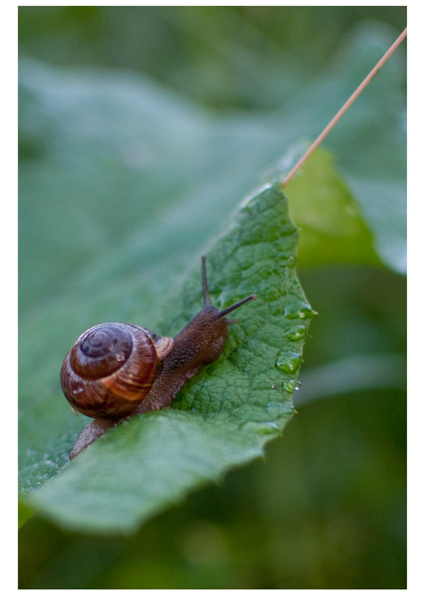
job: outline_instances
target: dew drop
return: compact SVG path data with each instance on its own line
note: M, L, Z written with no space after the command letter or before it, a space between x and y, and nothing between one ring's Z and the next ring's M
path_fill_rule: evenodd
M295 302L287 305L284 310L284 316L290 320L297 319L303 319L310 318L314 315L317 314L308 304L299 302Z
M77 387L79 388L74 388L72 391L73 395L78 395L84 392L84 387Z
M125 361L125 356L122 354L117 353L115 357L117 362L121 362Z
M291 341L299 341L303 339L306 335L306 329L304 325L300 325L298 326L294 326L290 328L284 336L286 338Z
M296 381L291 379L284 381L283 386L284 390L289 393L291 394L295 391L296 387Z
M296 259L294 256L290 256L287 260L286 262L286 266L289 268L294 268L296 265Z
M297 371L300 366L302 360L301 355L295 352L288 350L284 351L279 351L277 354L275 365L278 369L288 374L293 374Z

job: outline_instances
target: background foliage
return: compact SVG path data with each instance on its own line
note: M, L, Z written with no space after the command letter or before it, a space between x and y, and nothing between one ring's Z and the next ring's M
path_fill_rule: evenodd
M297 143L318 133L366 73L405 26L406 15L403 7L23 7L19 8L21 69L20 166L20 350L22 407L44 393L62 395L50 382L74 332L111 317L114 310L138 323L140 305L148 307L143 324L156 320L154 299L175 282L239 201L258 183L257 173ZM331 156L322 153L286 193L297 200L291 210L295 223L302 228L298 272L308 298L317 313L305 351L301 390L295 396L299 414L286 427L284 437L267 446L267 459L228 474L222 483L194 493L183 503L150 520L136 535L99 537L67 531L36 515L20 529L20 586L33 588L130 587L151 588L279 588L324 587L397 588L406 586L405 455L405 341L404 122L404 66L402 50L327 140L338 170L333 172ZM149 145L137 146L134 118L143 110L154 116L144 133ZM358 217L350 238L342 215L359 209L365 223ZM325 210L314 211L309 199L327 186ZM81 308L64 324L62 311L71 301ZM141 211L150 228L148 237L136 234ZM149 268L137 264L150 247ZM58 468L44 456L43 472ZM71 417L65 415L62 422L65 432Z

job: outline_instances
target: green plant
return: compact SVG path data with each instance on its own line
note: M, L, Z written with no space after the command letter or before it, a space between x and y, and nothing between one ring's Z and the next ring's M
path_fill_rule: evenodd
M294 229L288 219L286 201L276 187L262 192L256 201L245 204L230 223L227 215L257 183L257 173L286 148L292 148L269 177L277 179L302 151L299 141L318 132L356 84L394 37L377 28L357 31L344 53L352 63L318 78L286 104L284 113L221 116L208 113L138 77L82 71L66 73L28 61L21 66L21 269L21 367L22 371L21 478L23 489L40 487L38 507L58 523L87 531L119 532L137 529L141 521L176 501L185 490L221 476L230 467L263 454L263 444L276 435L292 413L290 398L296 384L299 363L293 364L293 377L266 361L268 354L277 357L278 346L272 342L276 327L284 323L279 338L292 333L280 356L281 367L288 347L299 359L307 328L301 327L311 314L300 310L286 311L287 305L306 302L294 275ZM299 177L286 186L291 219L301 229L298 268L315 267L315 271L303 275L312 305L320 314L311 330L309 366L331 369L337 358L363 356L374 360L374 378L390 364L392 389L403 387L401 320L396 330L391 315L402 311L402 287L398 282L404 269L404 236L399 215L403 216L405 164L400 51L332 135L326 150L313 156ZM186 388L172 410L129 423L95 445L73 470L67 468L67 454L81 425L67 408L56 379L64 353L79 332L98 321L119 320L138 322L164 334L176 332L199 304L198 261L207 240L216 235L221 222L225 230L210 247L212 283L220 306L228 305L236 290L263 293L264 301L257 311L249 307L248 319L235 327L225 357ZM183 471L168 462L170 446L159 451L152 445L152 463L145 478L163 468L163 480L151 479L164 499L149 495L140 503L141 472L137 470L137 447L163 437L172 444L172 433L191 444L190 469L175 450L171 453ZM263 409L263 396L249 408L230 399L238 396L234 370L245 375L256 364L258 376L270 377L270 395L285 382L284 402ZM373 286L378 282L392 313L360 296L357 305L349 303L357 281L359 290L366 289L366 271L319 272L319 268L348 264L372 269ZM222 527L208 518L193 529L216 547L217 557L232 557ZM87 512L77 503L74 514L66 507L76 489L89 500L93 485L117 511L100 511L98 502ZM334 302L331 320L322 315L320 285L313 275L327 282L329 308ZM339 365L337 394L349 392L351 365ZM250 585L244 577L220 579L208 557L207 575L233 587ZM135 459L126 479L114 479L121 469L123 456ZM308 400L307 370L301 372L302 389L294 395ZM182 544L188 557L194 554L196 533ZM100 570L79 585L99 585ZM118 560L119 546L110 541L110 561ZM213 409L228 400L234 413ZM179 582L169 565L169 586ZM296 292L292 302L282 301L292 288ZM254 235L262 244L239 242ZM162 488L163 481L173 483L171 494ZM65 467L65 471L46 486L42 485ZM227 397L220 387L222 381L232 394ZM341 519L341 532L351 528ZM276 255L280 270L272 272ZM270 576L271 587L281 584ZM116 201L125 191L125 203ZM258 574L253 587L262 585ZM198 457L199 445L206 453Z

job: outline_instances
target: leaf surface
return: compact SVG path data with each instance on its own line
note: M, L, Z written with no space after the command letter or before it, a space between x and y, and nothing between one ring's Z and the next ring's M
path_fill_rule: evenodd
M118 320L138 323L164 334L175 334L200 307L199 256L206 250L213 298L222 305L260 288L262 275L272 283L272 265L263 254L249 254L256 244L245 244L237 224L229 224L228 236L241 248L224 265L205 246L247 191L257 185L257 174L284 152L283 171L294 161L288 148L318 134L392 40L390 31L357 31L330 70L291 94L287 89L285 106L271 114L250 113L217 117L141 77L89 70L54 70L33 62L23 62L20 69L20 311L20 392L19 435L20 490L28 492L40 488L68 465L68 452L88 419L75 419L66 404L57 379L63 357L77 336L95 323ZM329 159L318 153L288 189L294 223L302 229L298 265L315 265L339 261L374 265L380 260L395 270L404 271L405 229L405 134L403 125L402 54L400 49L327 140L335 155L337 174ZM247 323L232 326L231 343L241 343L236 364L225 354L220 364L222 376L209 385L209 370L190 383L175 403L175 410L199 414L202 420L216 419L221 405L232 418L246 419L244 434L251 427L266 431L269 418L258 417L256 403L243 405L239 395L225 397L224 389L239 373L239 362L255 357L267 378L263 360L291 361L273 339L273 328L264 329L254 348L250 345L251 307L246 306ZM259 317L276 292L272 284L254 309ZM255 455L263 451L262 437L255 434L250 450ZM270 227L266 246L273 247L277 229ZM346 55L351 58L350 70L345 67ZM220 249L221 256L229 256L226 246ZM300 334L293 325L294 340Z
M227 227L208 252L208 269L210 273L210 291L218 307L224 307L253 291L259 298L239 310L239 322L231 325L231 333L222 357L204 369L184 387L171 408L136 417L109 432L80 454L61 474L31 497L30 504L65 526L102 531L129 531L137 528L143 520L182 497L188 490L210 481L216 481L231 467L248 461L262 454L265 442L278 434L293 413L291 398L296 386L305 338L312 313L295 273L297 231L289 219L287 201L278 182L244 202ZM200 270L198 266L189 276L182 289L163 311L168 314L167 325L172 330L183 326L200 305Z
M373 237L360 208L348 188L346 182L335 169L333 157L327 152L317 149L302 169L302 174L290 181L285 190L290 199L290 216L301 232L298 249L299 259L303 267L307 267L344 263L371 265L382 265L374 246Z

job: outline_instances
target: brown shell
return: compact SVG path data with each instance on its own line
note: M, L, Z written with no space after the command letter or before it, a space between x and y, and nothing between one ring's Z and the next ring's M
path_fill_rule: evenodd
M74 409L90 417L99 417L115 419L127 416L132 413L148 394L154 381L161 359L169 353L173 345L173 338L161 338L149 330L140 326L120 323L107 323L93 327L81 335L66 356L62 368L60 378L63 391L68 401Z

